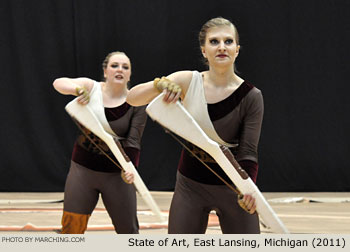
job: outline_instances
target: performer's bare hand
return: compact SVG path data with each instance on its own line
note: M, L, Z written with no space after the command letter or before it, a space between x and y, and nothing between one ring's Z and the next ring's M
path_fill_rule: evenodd
M134 174L132 172L122 171L121 174L121 176L124 182L128 184L132 184L134 181Z
M161 78L156 78L154 81L154 87L159 91L164 93L165 94L163 100L164 101L168 103L172 103L171 102L175 103L179 98L181 94L182 91L181 86L164 77Z
M163 99L163 101L167 102L168 103L176 103L176 102L179 98L181 94L181 91L179 92L174 93L173 91L170 91L166 89L163 91L165 94L165 95Z
M89 103L90 99L90 97L89 93L85 87L77 87L76 90L76 94L78 98L77 101L80 104L85 105Z
M256 210L256 202L254 197L253 197L249 194L245 194L243 197L238 200L238 202L242 208L246 211L251 214L254 214Z

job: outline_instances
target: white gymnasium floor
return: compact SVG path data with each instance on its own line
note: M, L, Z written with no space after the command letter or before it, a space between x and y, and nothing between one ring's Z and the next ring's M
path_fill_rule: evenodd
M266 198L272 207L291 233L308 234L350 234L350 193L262 193ZM60 227L60 220L62 213L63 203L58 201L63 200L63 193L0 193L0 234L5 234L24 233L28 232L37 234L44 233L55 233ZM167 223L159 221L156 217L152 215L149 209L142 199L138 195L138 216L140 224L140 234L167 234ZM87 233L114 233L109 217L105 210L100 200L97 207L90 219ZM150 192L166 217L173 192ZM218 223L215 213L213 213L207 230L207 234L221 234L221 230ZM261 226L262 233L271 233L271 231Z

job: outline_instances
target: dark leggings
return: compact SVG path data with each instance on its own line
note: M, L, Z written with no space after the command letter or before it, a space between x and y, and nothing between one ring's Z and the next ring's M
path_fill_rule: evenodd
M171 204L169 216L169 226L168 230L169 234L204 234L207 228L209 214L211 210L215 210L219 219L221 229L224 234L249 234L260 233L260 229L258 216L256 213L252 215L244 211L237 203L237 194L230 189L225 185L211 185L199 183L184 176L178 172L174 195Z
M91 214L96 206L99 198L99 194L101 194L102 200L111 219L117 233L134 234L139 233L139 228L137 216L136 191L132 184L126 184L122 179L119 172L111 173L94 171L86 168L72 161L66 182L64 196L64 211L66 211L81 214Z

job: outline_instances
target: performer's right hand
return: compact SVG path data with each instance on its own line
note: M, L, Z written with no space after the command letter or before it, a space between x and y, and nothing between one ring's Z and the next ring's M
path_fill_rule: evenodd
M164 77L160 78L156 78L154 81L154 87L165 94L163 101L169 103L173 102L174 103L178 100L181 94L182 90L180 86L181 85L179 85Z
M246 194L242 197L244 198L239 198L238 202L241 207L247 212L251 214L254 214L256 210L256 204L254 196L253 198L250 194Z
M78 98L77 101L80 104L85 105L89 103L90 99L90 95L88 91L85 87L77 87L76 90L76 94Z
M134 181L134 174L132 172L122 171L121 172L121 176L124 182L128 184L132 184Z

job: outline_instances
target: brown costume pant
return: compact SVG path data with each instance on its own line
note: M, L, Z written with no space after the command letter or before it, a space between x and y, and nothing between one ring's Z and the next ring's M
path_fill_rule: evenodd
M139 229L137 215L136 192L133 184L126 184L122 179L119 172L110 173L104 172L99 172L88 169L72 161L69 173L66 182L64 196L64 212L62 218L62 233L84 233L87 227L88 220L97 204L100 193L107 211L111 219L117 233L132 234L137 234Z
M168 230L169 234L204 234L207 227L209 214L211 210L215 210L219 219L221 229L224 234L253 234L260 233L260 229L258 216L256 213L252 215L244 211L237 203L237 194L230 189L225 185L211 185L199 183L184 176L178 171L174 195L171 204L169 216L169 226Z

